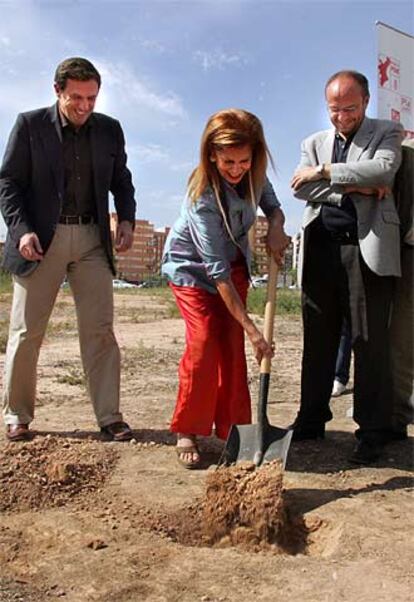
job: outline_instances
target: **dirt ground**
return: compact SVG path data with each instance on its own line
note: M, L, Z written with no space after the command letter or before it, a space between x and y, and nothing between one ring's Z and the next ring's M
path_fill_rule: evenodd
M246 545L245 531L239 529L230 537L205 534L206 523L210 530L222 519L220 503L206 519L206 491L217 486L216 466L222 447L217 440L205 438L200 442L205 461L202 471L185 471L177 462L168 426L174 403L178 363L183 346L184 332L182 320L169 318L168 302L150 293L116 293L116 330L122 353L122 409L136 436L126 445L101 441L83 384L72 301L67 294L61 293L41 352L34 440L23 444L8 444L3 436L0 440L0 602L45 602L59 598L68 602L252 602L332 602L343 601L408 602L413 592L414 523L412 481L413 439L387 446L384 460L371 467L356 467L346 461L354 446L354 422L346 415L352 403L350 392L331 402L334 414L325 441L298 443L291 446L284 475L278 469L258 476L270 486L258 495L264 511L255 514L253 527L260 542L265 528L268 545ZM301 344L301 325L298 317L276 317L276 356L272 369L269 413L273 425L288 426L296 414L299 395ZM258 370L248 348L252 400L258 399ZM7 318L10 295L0 297L0 322ZM244 501L260 490L258 484L241 496ZM271 523L257 527L258 517L268 516Z

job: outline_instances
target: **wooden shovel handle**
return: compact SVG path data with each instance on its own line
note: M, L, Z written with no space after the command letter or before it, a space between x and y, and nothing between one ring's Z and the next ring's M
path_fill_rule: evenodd
M263 335L266 341L270 345L272 345L274 334L274 320L276 301L276 296L278 272L278 266L273 257L271 255L267 289L267 294L264 317L264 322ZM271 364L271 357L263 357L260 366L260 374L270 374Z

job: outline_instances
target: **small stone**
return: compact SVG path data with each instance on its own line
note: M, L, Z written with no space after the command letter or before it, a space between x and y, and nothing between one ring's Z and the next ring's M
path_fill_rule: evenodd
M87 547L92 549L96 551L97 550L103 549L108 547L108 545L104 542L103 541L98 539L99 540L94 540L90 541L87 545Z

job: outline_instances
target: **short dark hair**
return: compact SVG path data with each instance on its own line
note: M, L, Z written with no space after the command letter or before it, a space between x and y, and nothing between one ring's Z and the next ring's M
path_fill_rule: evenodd
M64 60L57 67L54 78L55 83L59 88L60 90L64 90L68 79L80 81L84 81L95 80L100 88L101 83L101 77L99 73L92 63L86 59L78 57L73 57Z
M369 89L369 84L368 80L362 73L352 70L342 70L335 73L330 77L326 83L325 88L325 94L329 85L334 81L340 77L348 77L353 79L360 87L362 91L364 96L370 96Z

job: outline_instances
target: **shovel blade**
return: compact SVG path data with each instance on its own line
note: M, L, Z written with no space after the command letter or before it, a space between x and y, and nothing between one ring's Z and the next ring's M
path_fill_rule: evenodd
M289 448L293 432L292 430L283 429L269 425L265 429L263 435L263 446L261 450L258 444L260 437L257 423L253 425L233 425L228 436L222 457L222 463L229 464L245 461L253 462L257 465L277 459L281 459L283 466L283 470L285 467ZM259 456L260 460L256 461Z

